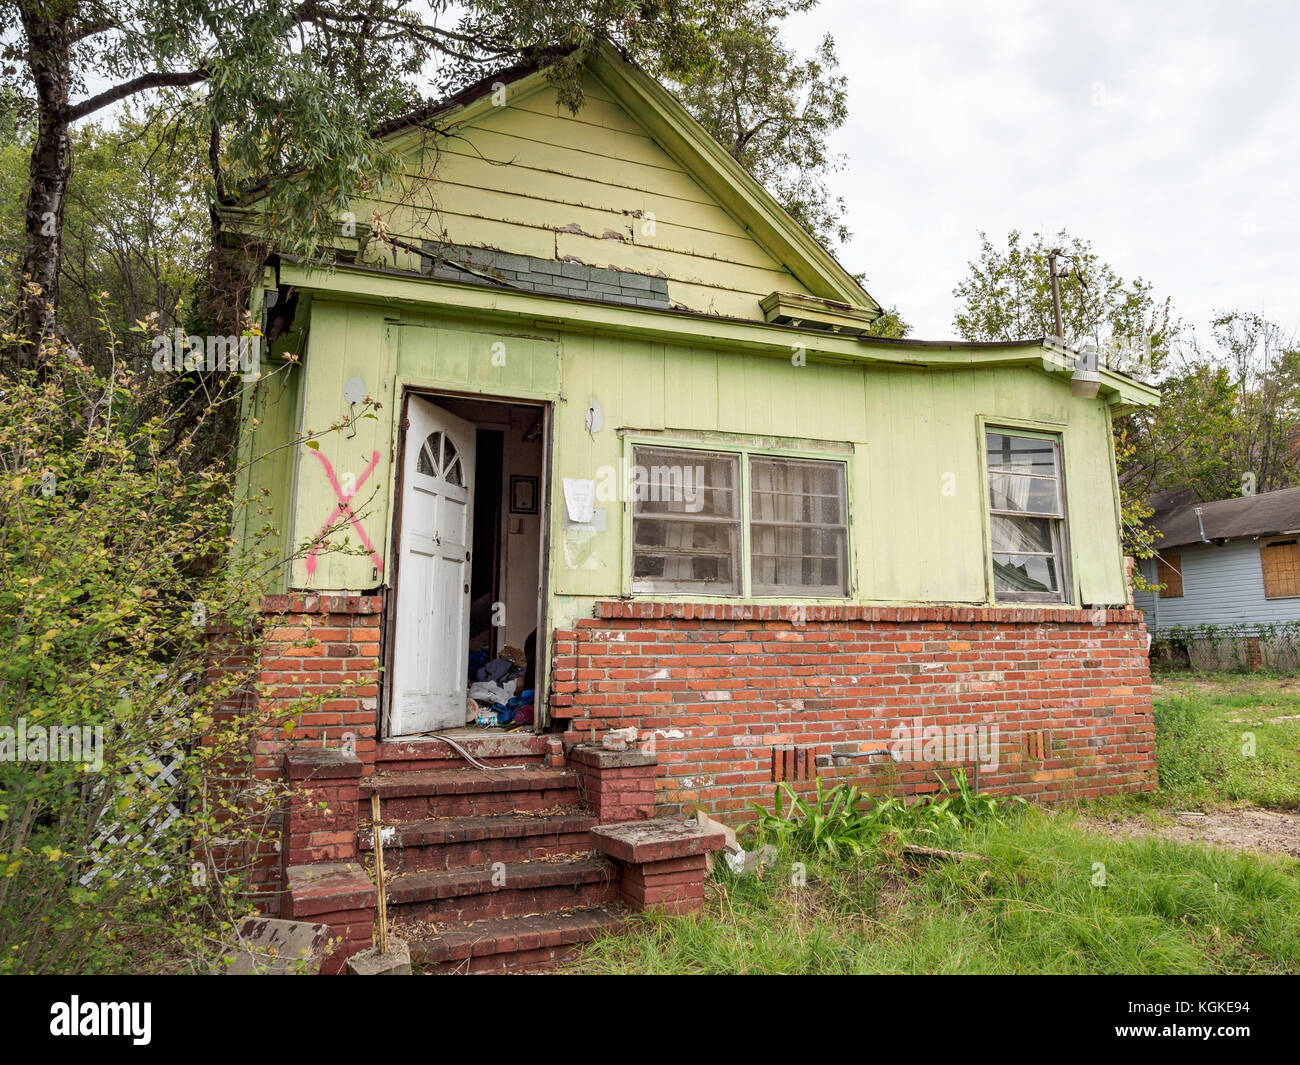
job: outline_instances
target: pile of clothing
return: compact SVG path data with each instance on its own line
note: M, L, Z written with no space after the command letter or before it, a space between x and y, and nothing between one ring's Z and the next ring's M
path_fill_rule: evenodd
M529 724L534 720L534 693L532 688L516 692L527 666L525 652L513 647L506 647L496 658L489 660L486 652L481 650L471 651L469 655L469 685L466 723L487 727L500 727Z

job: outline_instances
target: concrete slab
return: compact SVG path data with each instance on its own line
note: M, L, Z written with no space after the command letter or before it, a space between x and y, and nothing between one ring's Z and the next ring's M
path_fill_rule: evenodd
M592 836L598 848L611 857L624 862L639 864L708 853L722 849L726 841L725 833L707 829L696 821L671 818L654 819L599 826L592 830Z
M228 963L219 971L224 974L237 975L261 974L270 975L296 974L313 975L319 972L331 931L329 925L269 918L250 918L241 925L239 931L239 945L227 955Z

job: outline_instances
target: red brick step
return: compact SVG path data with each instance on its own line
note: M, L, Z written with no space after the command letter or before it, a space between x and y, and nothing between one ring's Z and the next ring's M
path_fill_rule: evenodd
M592 846L589 831L597 822L595 817L584 811L572 810L540 815L518 814L432 818L404 822L384 829L385 866L393 872L461 867L496 862L514 862L589 851ZM360 831L357 844L362 851L373 851L373 831L367 827Z
M580 803L579 780L576 774L567 770L532 765L519 770L457 768L377 774L362 781L360 786L363 793L378 793L382 800L385 819L414 819L430 817L507 814L575 806Z
M482 973L553 968L571 956L584 944L619 930L626 918L619 906L601 906L584 909L444 926L399 924L396 933L409 941L412 959L421 971L435 973Z
M592 855L570 860L548 859L398 873L387 882L388 907L401 916L442 921L470 921L521 916L562 909L597 906L616 900L619 886L613 865L601 857Z

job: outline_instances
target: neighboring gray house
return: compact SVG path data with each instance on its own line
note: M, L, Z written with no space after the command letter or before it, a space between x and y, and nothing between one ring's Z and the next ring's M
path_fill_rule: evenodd
M1157 636L1175 627L1213 626L1225 636L1249 637L1261 626L1300 621L1300 487L1204 503L1189 500L1184 492L1159 500L1151 524L1163 535L1157 541L1158 558L1141 561L1141 571L1149 582L1164 586L1156 594L1135 590L1135 604L1144 612L1149 630ZM1256 654L1268 665L1290 665L1272 661L1270 651L1282 648L1254 641L1247 650L1246 664L1259 664ZM1300 641L1286 640L1287 660L1292 659L1291 645ZM1209 666L1216 663L1204 659L1195 664Z

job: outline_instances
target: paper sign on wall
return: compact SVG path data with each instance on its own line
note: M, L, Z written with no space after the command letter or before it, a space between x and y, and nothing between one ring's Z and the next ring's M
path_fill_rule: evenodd
M567 513L570 522L577 524L589 524L592 520L595 495L595 479L577 479L563 478L563 489Z

